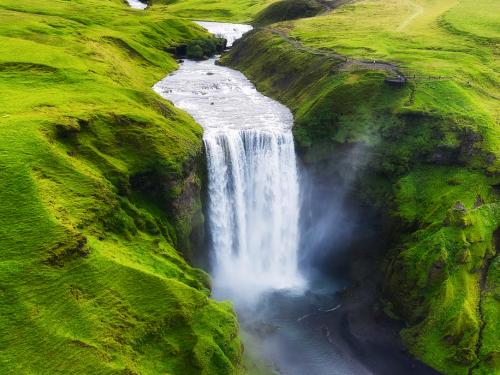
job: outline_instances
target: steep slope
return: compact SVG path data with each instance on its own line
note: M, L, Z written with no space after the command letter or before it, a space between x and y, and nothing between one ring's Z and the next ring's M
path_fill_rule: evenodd
M276 24L252 33L238 43L224 61L241 70L262 90L285 103L293 110L296 118L295 134L304 162L311 168L327 170L343 155L357 155L350 166L356 179L352 186L358 196L390 215L391 248L386 258L384 292L387 299L386 309L398 313L409 326L401 332L405 343L415 355L442 372L449 374L492 373L499 370L498 231L500 224L500 129L498 125L498 53L495 47L500 39L497 27L499 10L496 1L425 1L361 1L345 5L322 16ZM398 76L406 75L410 80L402 82Z
M222 0L213 0L209 1L201 0L150 0L147 2L156 8L162 8L162 13L170 14L185 18L196 20L212 21L248 23L252 20L257 13L278 0L238 0L234 1Z
M314 0L280 0L268 6L256 15L253 21L253 24L259 26L265 26L277 22L291 20L308 17L312 17L324 11L325 9L321 2Z
M200 199L200 179L203 168L201 130L190 118L156 95L150 87L177 65L165 51L180 43L207 36L193 24L152 11L136 12L119 1L83 0L79 1L1 0L0 5L0 309L0 370L2 374L37 373L134 374L183 373L226 374L238 371L241 352L236 319L230 305L209 300L210 282L206 273L189 266L177 250L190 254L193 241L203 226Z

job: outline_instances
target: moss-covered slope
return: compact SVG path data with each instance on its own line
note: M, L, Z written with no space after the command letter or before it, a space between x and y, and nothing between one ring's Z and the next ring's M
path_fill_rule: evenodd
M209 278L204 272L190 267L177 250L189 253L193 227L203 228L199 193L202 156L201 129L187 116L153 93L150 87L177 65L165 51L179 43L205 36L194 24L151 11L136 12L119 1L47 1L39 0L21 1L1 0L0 5L0 329L0 373L5 374L54 374L58 373L107 374L115 373L228 374L238 371L241 351L236 319L230 305L209 300Z
M230 22L248 23L254 19L255 15L277 0L213 0L209 1L203 0L150 0L147 2L156 8L160 8L163 13L170 14L185 18L196 20Z
M361 165L363 172L353 186L361 197L389 213L393 246L387 257L384 292L395 310L409 325L401 334L414 355L446 374L493 373L499 370L499 307L498 230L500 223L500 158L498 117L498 76L495 72L496 53L494 47L497 38L491 25L493 3L475 2L474 12L484 14L484 18L468 19L471 4L467 1L452 3L424 1L413 4L423 7L425 18L399 19L407 10L395 7L402 2L363 1L341 7L327 15L276 25L254 32L237 44L224 61L240 69L264 91L291 107L296 117L295 135L303 160L310 165L323 163L339 152L356 148L361 160L353 160L353 169ZM385 78L394 77L402 72L413 78L403 85L386 83Z
M252 23L257 26L264 26L278 22L314 16L325 10L325 8L319 1L313 0L281 0L270 5L256 15Z

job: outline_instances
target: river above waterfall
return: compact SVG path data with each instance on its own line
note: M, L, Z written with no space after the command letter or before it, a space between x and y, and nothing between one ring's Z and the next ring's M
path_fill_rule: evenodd
M127 0L127 2L131 8L143 10L146 8L147 8L148 4L144 2L137 0Z
M214 22L200 21L196 21L197 24L208 30L211 34L225 38L227 42L227 47L231 47L236 40L241 38L245 33L250 31L254 28L249 25Z

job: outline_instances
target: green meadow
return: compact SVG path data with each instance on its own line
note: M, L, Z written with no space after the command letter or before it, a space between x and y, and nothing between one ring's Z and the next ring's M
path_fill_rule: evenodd
M496 155L496 161L500 164L500 130L498 126L500 87L498 48L500 37L499 19L500 5L497 1L448 0L440 1L427 0L411 1L390 0L386 1L363 1L345 5L337 10L318 17L303 19L290 25L290 36L313 48L332 50L346 56L369 61L377 60L393 63L412 80L415 87L415 95L412 110L429 112L434 110L457 117L474 117L478 126L482 126L481 133L487 140L485 146ZM498 163L493 169L498 169Z
M239 0L235 1L227 0L213 0L209 1L201 0L151 0L151 4L156 8L162 7L162 12L189 19L198 20L244 23L249 23L254 19L255 15L263 10L269 5L279 0Z
M241 351L236 318L229 304L209 300L210 282L205 272L189 267L180 252L190 253L188 237L191 231L202 219L199 196L189 196L191 190L199 191L203 159L200 127L190 118L156 95L150 87L178 65L166 51L175 45L206 36L201 29L190 23L153 10L138 13L119 0L44 1L40 0L21 1L1 0L0 5L0 315L0 374L79 373L83 374L234 373L239 367Z

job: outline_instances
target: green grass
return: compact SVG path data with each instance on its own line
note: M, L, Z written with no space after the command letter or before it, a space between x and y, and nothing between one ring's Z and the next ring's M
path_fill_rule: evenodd
M498 279L498 229L500 225L500 194L499 190L500 152L498 53L495 47L499 40L497 1L361 1L344 5L325 15L272 25L268 28L254 32L236 46L224 60L228 64L242 70L261 90L288 105L295 114L295 137L301 157L308 163L322 163L353 149L361 149L363 158L352 166L365 168L354 186L360 197L390 214L394 242L386 258L384 290L408 326L402 333L404 341L414 355L445 374L490 374L500 371ZM393 62L412 79L403 87L390 86L383 80L392 73L365 65L348 64L324 51L336 52L355 59ZM268 29L277 29L302 43L307 48L300 48Z
M199 196L188 192L199 191L202 152L201 129L193 120L153 93L150 86L177 67L175 61L164 51L176 44L203 37L203 32L193 24L153 10L142 12L131 10L119 1L19 1L1 0L0 5L0 225L0 330L0 372L4 374L35 373L39 374L78 373L94 374L131 373L151 374L232 373L238 371L241 351L236 318L229 304L216 303L209 299L209 280L206 274L189 266L177 250L190 252L188 239L193 225L201 220Z
M257 26L262 27L274 23L282 21L300 19L298 18L312 17L324 11L324 7L320 3L315 0L280 0L269 5L256 15L252 23Z
M422 167L400 179L397 185L397 206L402 222L418 223L419 229L410 235L403 241L405 249L391 266L390 280L391 290L396 292L394 300L399 302L398 309L412 322L411 327L403 331L403 337L417 355L447 373L466 373L465 364L487 373L496 368L492 360L498 351L498 342L490 340L486 346L485 337L498 336L500 327L495 319L498 313L497 308L491 308L495 292L481 289L481 277L495 277L497 270L486 266L495 254L495 232L500 225L499 195L491 187L498 179L491 179L481 174L457 168ZM475 352L477 348L481 324L486 324L482 333L478 364ZM396 273L396 268L405 271ZM489 303L490 309L484 308ZM478 204L478 196L482 202Z
M427 112L434 111L454 116L472 117L485 139L485 146L496 155L496 171L500 162L500 129L498 125L500 114L498 103L500 92L498 53L495 47L500 41L500 32L498 28L498 15L500 11L500 5L497 1L485 0L435 1L431 0L403 1L396 0L382 1L369 0L343 6L328 14L283 25L292 37L311 47L331 50L359 59L386 61L396 63L408 77L416 76L414 101L408 109ZM428 80L429 76L443 79L435 81Z
M189 239L194 227L203 226L199 192L202 160L201 130L190 118L150 91L153 84L177 66L165 51L177 44L205 37L201 28L176 17L249 23L272 1L157 1L145 12L130 9L119 0L31 1L0 0L0 248L3 254L0 263L0 373L53 373L230 374L241 370L241 347L236 319L230 305L209 300L209 276L189 266L180 254L193 255ZM498 99L498 2L492 0L398 1L355 1L323 16L273 25L310 48L338 52L357 59L391 61L416 80L399 89L384 84L386 72L355 67L342 69L340 60L294 48L292 44L264 29L255 33L226 58L258 83L259 88L289 105L296 117L295 136L301 153L308 163L321 162L345 147L364 145L369 172L359 188L362 197L389 211L400 232L386 264L386 293L409 326L401 333L412 353L443 372L451 374L491 374L499 370L498 255L499 200L500 138ZM246 364L248 371L266 372L265 366Z
M248 23L253 20L257 13L261 11L271 4L279 0L240 0L236 1L220 0L213 0L209 1L201 0L152 0L151 2L155 8L161 8L162 12L185 18L197 20L229 22L244 23Z

